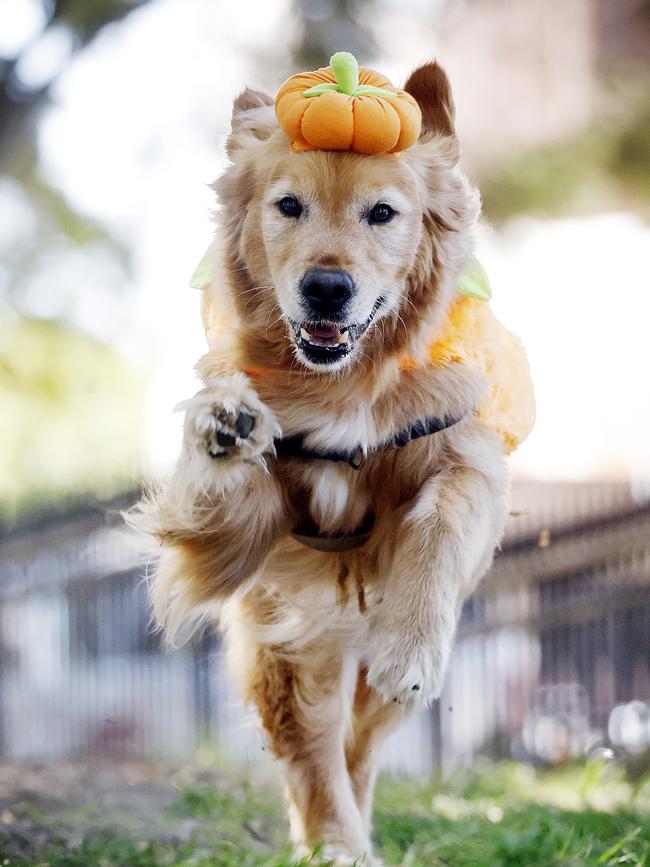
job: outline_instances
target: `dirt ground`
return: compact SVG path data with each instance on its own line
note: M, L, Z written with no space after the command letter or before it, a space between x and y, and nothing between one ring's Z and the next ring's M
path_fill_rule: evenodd
M215 773L195 769L175 771L153 764L95 761L88 763L59 763L52 765L0 765L0 852L7 858L18 856L27 857L35 851L44 851L57 842L62 825L73 834L76 825L80 838L88 827L95 824L112 825L134 835L143 830L160 838L172 838L176 841L189 839L199 823L198 819L174 815L169 809L176 801L180 789L204 781L215 782Z

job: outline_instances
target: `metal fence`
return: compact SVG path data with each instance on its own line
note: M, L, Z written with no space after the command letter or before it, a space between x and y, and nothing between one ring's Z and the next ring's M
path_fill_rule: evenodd
M430 711L417 715L391 738L383 755L386 767L419 774L439 765L470 764L478 754L555 762L610 746L633 753L647 749L650 736L650 503L628 485L572 486L521 485L515 489L515 511L501 552L478 593L465 606L443 696ZM149 610L139 553L116 508L97 507L42 521L0 537L0 754L8 758L46 760L96 754L128 758L164 757L188 759L200 743L211 742L238 761L259 762L263 753L252 715L243 710L226 675L217 637L211 634L180 650L164 651L149 627Z

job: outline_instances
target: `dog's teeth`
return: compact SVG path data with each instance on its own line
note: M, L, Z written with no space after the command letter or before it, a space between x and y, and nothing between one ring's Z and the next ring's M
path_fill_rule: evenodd
M300 332L301 337L305 340L308 341L310 340L311 336L310 334L305 328L301 327Z
M338 342L339 344L343 344L348 342L349 333L347 329L344 332L340 334L338 338Z

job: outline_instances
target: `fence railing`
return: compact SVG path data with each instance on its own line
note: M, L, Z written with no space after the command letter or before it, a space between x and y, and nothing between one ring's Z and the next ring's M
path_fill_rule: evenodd
M492 569L476 595L465 606L443 696L431 710L416 716L391 738L383 762L393 769L420 774L438 765L470 764L477 754L554 762L606 747L638 751L648 747L648 702L650 698L650 506L611 496L609 512L602 490L592 492L599 509L566 510L513 524ZM164 651L149 627L149 608L139 553L115 511L91 510L0 537L0 754L12 759L48 759L95 754L134 758L160 756L186 758L207 738L239 760L259 761L261 745L251 714L241 708L226 674L217 637L209 634L179 651Z

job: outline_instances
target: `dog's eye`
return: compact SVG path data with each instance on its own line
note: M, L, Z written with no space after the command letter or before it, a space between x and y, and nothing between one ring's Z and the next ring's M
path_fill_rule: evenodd
M277 207L282 214L287 217L298 218L302 212L302 207L296 198L292 196L285 196L277 202Z
M385 203L378 203L372 208L368 214L368 222L372 225L386 223L390 222L397 213L392 207Z

